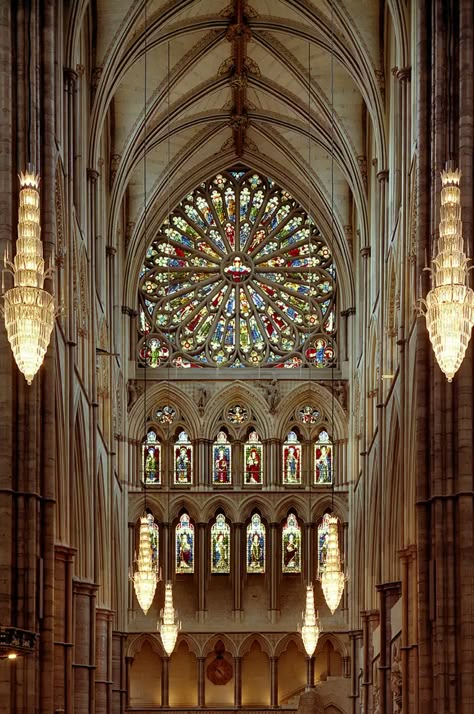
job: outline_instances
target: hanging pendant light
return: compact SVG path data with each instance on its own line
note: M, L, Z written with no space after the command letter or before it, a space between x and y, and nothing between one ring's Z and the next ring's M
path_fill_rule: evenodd
M136 561L137 568L130 578L134 582L134 587L138 602L144 613L146 615L153 601L159 576L157 565L153 563L153 551L151 533L151 527L153 526L154 520L152 515L145 513L140 520L139 551L138 557Z
M341 564L338 533L338 519L334 516L330 516L328 520L328 530L327 551L324 569L320 578L323 592L327 605L333 615L339 605L344 588L345 576L341 568Z
M308 585L306 589L306 600L305 609L302 614L303 620L299 630L301 634L305 650L308 657L312 657L317 645L320 633L320 628L319 619L315 609L313 585Z
M469 342L474 321L474 291L467 285L468 261L464 252L464 244L462 236L462 228L460 198L460 182L461 172L448 167L441 175L442 184L439 232L439 251L434 260L431 272L433 286L422 303L425 308L425 318L431 342L438 364L450 383L462 363Z
M162 641L163 646L168 656L172 654L175 646L178 634L181 628L180 623L177 618L177 612L173 605L172 582L167 582L165 588L165 600L164 607L160 613L160 621L158 627Z
M51 265L46 271L43 256L43 247L40 235L39 176L29 169L26 173L20 173L20 183L18 233L16 244L16 254L12 263L5 254L4 263L7 269L14 276L14 287L4 293L4 314L7 333L14 357L19 369L24 375L29 386L42 364L50 339L55 317L54 297L44 289L44 281L52 272Z

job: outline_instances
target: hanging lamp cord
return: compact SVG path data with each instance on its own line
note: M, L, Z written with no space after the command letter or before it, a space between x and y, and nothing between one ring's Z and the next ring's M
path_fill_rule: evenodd
M336 290L336 275L334 251L334 155L335 145L334 138L334 41L334 5L333 0L331 0L331 257L333 265L333 281L334 286L333 301L335 308ZM335 352L333 346L333 355L331 367L331 424L332 432L331 436L333 444L335 431L334 426L334 412L335 403L334 386ZM332 469L332 485L331 489L332 503L332 512L334 512L334 469ZM331 465L333 466L334 462L334 453L332 457Z
M148 116L147 107L147 10L147 0L145 0L144 7L144 125L143 132L144 138L143 145L143 171L144 193L144 261L146 260L147 246L147 225L148 221L147 210L147 120ZM148 354L149 344L145 352L144 385L144 422L145 444L147 441L147 378ZM144 511L147 512L147 475L145 468L144 489Z

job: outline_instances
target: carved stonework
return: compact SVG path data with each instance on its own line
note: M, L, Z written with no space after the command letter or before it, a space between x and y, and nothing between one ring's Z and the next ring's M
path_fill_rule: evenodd
M411 191L409 213L409 244L408 257L411 262L415 261L417 250L417 233L418 217L417 206L418 182L417 165L415 162L412 169Z
M277 406L280 400L278 381L274 377L269 384L267 381L260 385L264 392L269 408L270 414L274 414Z
M100 79L103 72L103 67L96 67L92 70L91 79L91 87L94 93L96 91L99 84Z
M338 381L334 383L334 393L336 398L340 404L345 411L347 404L347 391L346 386L347 388L346 382L342 381Z
M142 385L136 380L129 380L127 384L128 397L127 406L127 411L130 411L131 408L135 403L139 397L143 394L144 390Z
M380 700L381 696L380 692L380 688L379 686L374 684L373 689L373 714L380 714L380 708L381 704Z
M374 69L376 79L381 95L383 101L385 101L385 74L383 70L379 69Z
M125 232L125 248L127 248L130 242L131 238L132 235L136 225L136 223L132 221L128 222L127 221Z
M112 188L121 160L121 154L112 154L111 158L110 171L109 182L110 188Z
M351 225L344 225L343 228L345 237L347 241L351 256L353 253L353 229Z
M390 678L390 682L393 704L393 714L401 714L402 710L402 682L401 659L400 648L398 643L393 645L392 656L392 661Z
M201 387L199 390L198 405L198 409L200 416L203 416L205 411L205 407L208 401L208 393L205 387Z
M367 157L364 155L358 155L356 158L362 177L364 188L367 193L368 186L367 165Z
M61 177L60 172L60 164L58 163L55 174L55 207L56 229L56 256L55 260L57 267L62 267L64 262L64 234L63 211L63 194Z

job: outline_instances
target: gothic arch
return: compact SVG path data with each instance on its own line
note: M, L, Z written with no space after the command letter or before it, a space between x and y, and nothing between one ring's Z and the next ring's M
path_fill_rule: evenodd
M75 562L75 575L82 578L93 578L93 542L89 535L93 521L91 509L89 474L89 467L87 459L88 450L86 446L87 442L82 404L79 404L76 416L73 442L74 454L74 471L72 475L72 502L71 513L72 531L71 535L73 544L77 551Z
M335 515L339 520L341 524L348 521L348 507L343 497L339 496L338 494L334 494L334 500L331 493L327 493L322 496L314 496L314 502L311 507L312 521L317 524L328 510Z
M186 633L179 633L176 645L177 648L181 642L185 642L191 655L192 653L197 659L200 655L200 647L197 640L191 635Z
M254 411L256 418L256 428L259 434L262 439L268 438L268 406L262 394L256 388L245 382L241 382L237 381L225 388L213 397L206 406L205 418L203 421L203 432L206 438L214 439L220 426L223 422L222 418L222 414L226 407L238 402L243 404ZM226 427L233 431L232 425L226 423Z
M305 402L314 402L326 416L326 420L332 413L333 402L334 400L334 434L330 434L333 440L340 439L347 437L347 415L335 395L333 400L333 396L331 390L315 381L314 379L303 386L299 385L293 388L284 400L284 407L279 411L277 420L275 426L275 430L279 437L284 439L288 431L288 422L295 410ZM314 378L318 370L314 369L311 371Z
M153 515L157 523L161 523L165 519L166 513L163 499L159 493L151 491L147 488L146 501L146 507ZM129 520L134 523L138 523L139 519L143 513L145 506L145 497L143 492L141 492L138 498L131 500L129 504Z
M285 496L278 501L276 503L273 511L274 521L277 522L283 521L287 516L290 511L294 511L299 519L303 522L307 520L309 514L308 509L309 506L307 493L300 496L292 495Z
M179 493L171 497L170 501L169 514L170 523L175 523L179 517L180 513L184 511L188 514L191 520L195 525L200 519L200 508L191 494L187 493Z
M320 635L318 642L317 649L322 648L326 642L330 642L336 652L343 658L348 657L349 655L346 644L343 643L340 637L339 637L333 633L324 633L323 631Z
M168 404L178 409L181 415L186 415L186 423L182 422L183 427L185 428L191 439L195 439L200 432L200 418L195 404L175 382L171 383L162 381L158 382L150 381L147 387L146 402L148 416L157 407L163 404ZM141 441L143 437L145 397L142 393L138 398L129 411L128 419L129 431L131 438ZM144 370L137 370L137 378L144 378ZM170 432L176 428L174 423L170 428ZM163 431L162 425L159 430Z
M238 648L238 656L243 657L249 652L253 644L256 642L258 643L263 653L264 653L270 658L272 655L272 647L271 643L268 638L261 634L257 633L252 633L245 638L240 644Z
M281 637L276 643L274 647L274 656L278 657L284 652L285 652L290 642L296 645L298 651L306 656L305 653L301 637L294 633L290 633Z
M160 657L165 656L165 652L162 646L160 638L158 634L146 633L142 633L131 637L130 636L128 643L126 657L135 657L141 650L144 644L148 643L151 647L154 653L158 654Z
M233 641L226 635L221 633L216 633L218 634L214 634L206 640L202 647L202 656L206 657L210 654L214 652L214 648L218 641L222 641L225 647L225 650L230 653L233 657L237 657L237 647Z
M202 511L200 521L209 522L215 518L216 514L219 510L223 511L227 521L232 525L234 523L238 521L238 516L233 499L222 494L217 494L210 497Z
M270 501L262 495L258 493L252 493L242 499L239 505L239 520L243 522L249 519L254 512L258 512L264 521L270 524L272 511L272 505Z

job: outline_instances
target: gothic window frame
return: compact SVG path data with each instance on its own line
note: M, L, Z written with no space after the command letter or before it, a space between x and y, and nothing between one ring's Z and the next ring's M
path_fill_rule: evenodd
M195 528L187 511L184 511L180 516L174 530L175 550L175 575L193 575L195 571L195 553L196 549ZM191 554L191 565L184 565L185 557L181 557L182 553L181 547L183 543L183 536L186 536L186 547Z
M334 482L335 475L334 466L334 442L327 427L324 425L319 428L313 444L313 484L318 487L331 486ZM326 468L329 468L329 480L318 480L318 464L322 463L321 459L325 455L321 453L323 448L327 451L324 452L328 455L329 467L326 463Z
M173 485L179 487L189 487L193 485L194 475L194 458L193 445L186 429L181 428L173 444ZM178 459L182 458L183 449L185 452L185 456L188 460L189 468L186 469L189 475L187 481L179 480L178 467Z
M231 573L232 534L230 525L227 520L224 513L218 512L210 528L210 569L211 575L230 575ZM221 557L225 553L225 564L221 566L215 556L222 547Z
M243 446L243 483L244 487L262 487L264 483L264 446L258 431L252 427ZM254 464L255 460L253 453L256 453L259 458L259 481L252 480L255 476L256 471L250 470Z
M219 488L231 487L233 483L232 474L232 449L233 445L226 430L222 427L217 433L216 438L212 444L212 467L211 472L212 486ZM219 473L222 469L218 462L223 459L220 455L222 451L227 454L227 481L220 481L220 475ZM224 441L223 435L226 437Z
M245 553L246 571L246 575L261 574L266 574L267 550L267 530L264 522L259 513L255 511L252 515L246 529ZM252 559L252 548L256 535L258 538L258 546L262 555L259 557L260 565L251 564L256 562Z
M152 367L255 367L272 368L328 367L337 361L336 278L335 260L328 243L306 211L290 194L271 179L249 169L239 167L223 171L200 184L187 194L161 225L148 248L139 275L138 363Z
M163 469L163 462L164 446L163 441L158 431L154 425L149 425L147 428L145 437L142 441L141 450L141 480L147 487L162 487ZM150 448L154 448L154 458L156 458L156 452L158 452L158 457L159 461L158 468L158 478L152 481L146 479L148 456L151 456L150 452ZM156 438L150 440L150 434L153 434Z
M302 476L303 466L302 462L303 456L303 447L301 437L295 429L291 427L287 434L284 442L282 446L281 481L282 485L288 487L302 487ZM296 458L296 467L297 477L295 481L292 481L287 474L286 456L291 454ZM298 456L294 456L296 452Z
M296 513L294 509L290 510L286 519L282 524L281 533L281 566L283 575L302 574L302 529ZM296 555L289 557L289 546L296 543L296 547L291 552L296 552ZM286 541L286 535L288 535L288 539Z

